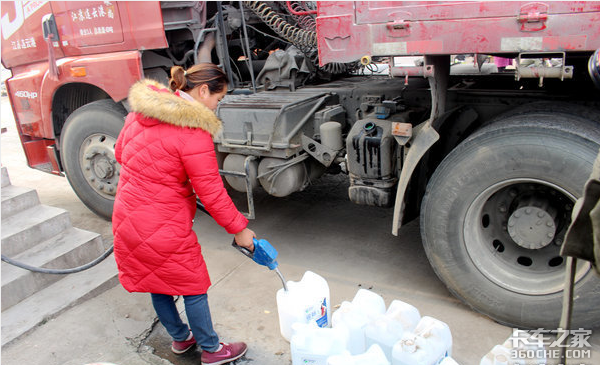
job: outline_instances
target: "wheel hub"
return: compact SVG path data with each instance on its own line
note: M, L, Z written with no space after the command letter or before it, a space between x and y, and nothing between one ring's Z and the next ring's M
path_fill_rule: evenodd
M116 141L113 137L102 135L94 135L89 137L86 144L82 148L82 157L81 161L85 178L93 189L100 194L108 198L114 198L118 181L120 167L114 156L114 145Z
M112 177L114 173L114 168L110 161L106 158L102 157L96 160L94 164L94 171L96 175L100 178L105 179Z
M554 220L550 214L541 208L530 206L526 206L515 210L509 218L507 228L511 237L516 244L524 248L531 249L539 249L545 247L553 241L556 231L556 226Z
M560 187L540 180L522 178L505 180L489 187L479 194L467 210L464 222L479 222L479 224L464 224L465 245L472 260L485 277L502 287L520 294L537 295L557 293L563 289L565 264L560 252L560 246L570 222L571 210L575 197ZM589 265L578 266L575 280L579 280L589 269Z

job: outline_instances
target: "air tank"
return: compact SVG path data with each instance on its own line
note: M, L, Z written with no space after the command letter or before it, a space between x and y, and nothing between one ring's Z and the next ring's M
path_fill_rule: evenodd
M223 161L223 170L245 173L245 161L248 156L237 154L228 154ZM247 188L245 178L225 174L225 179L234 190L241 192L246 192ZM252 189L254 189L258 184L257 176L258 164L256 160L251 160L249 163L249 173Z
M284 197L294 192L302 190L306 185L308 181L308 169L303 161L295 163L291 160L287 160L268 157L261 160L258 167L258 175L261 186L271 195L278 197Z

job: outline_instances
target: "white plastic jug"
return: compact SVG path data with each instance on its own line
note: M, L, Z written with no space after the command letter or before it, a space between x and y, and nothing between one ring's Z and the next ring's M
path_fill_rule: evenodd
M348 335L347 331L343 328L319 328L314 320L307 324L299 323L293 323L293 333L290 343L291 349L292 365L327 365L327 360L330 356L344 353L346 351Z
M306 271L302 278L299 282L287 281L288 292L282 288L276 294L281 335L289 342L292 335L292 325L295 323L308 323L314 319L319 327L330 327L331 323L330 296L329 287L326 280L322 277L310 271Z
M524 364L531 365L544 365L548 363L546 356L546 350L543 343L543 340L534 339L527 331L522 331L521 339L526 338L526 341L521 341L517 340L512 336L507 339L504 343L503 346L511 349L511 353L516 356L515 365L520 365ZM516 349L514 346L516 341Z
M417 308L407 303L395 299L390 305L384 315L378 317L367 325L365 330L366 342L366 346L369 347L374 344L378 344L381 348L389 361L392 362L392 349L394 344L398 342L406 331L410 332L414 331L421 317Z
M459 365L453 358L449 357L445 357L439 364L440 365Z
M444 357L451 356L452 340L450 329L447 324L432 317L424 316L419 322L413 333L408 332L403 335L401 340L394 345L392 352L392 365L435 365L442 361Z
M391 365L390 361L386 357L381 347L376 344L370 347L365 353L359 355L353 356L346 350L343 355L338 355L330 356L327 361L327 365Z
M481 359L480 365L508 365L513 364L511 357L511 350L508 348L501 345L496 345L492 350Z
M364 289L359 289L351 303L344 300L338 310L333 313L332 320L333 327L343 327L347 329L349 334L348 349L352 355L356 355L366 352L366 347L365 328L371 321L385 313L385 303L382 297L372 291Z
M487 354L480 360L480 365L542 365L547 363L545 349L543 343L531 337L527 332L523 331L522 336L511 336L501 345L497 345Z

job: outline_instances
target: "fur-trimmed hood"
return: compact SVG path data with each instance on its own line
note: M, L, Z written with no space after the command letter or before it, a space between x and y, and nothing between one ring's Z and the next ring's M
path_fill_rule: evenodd
M167 87L153 80L145 79L135 83L131 88L129 92L129 101L132 111L142 114L147 117L155 118L162 122L182 127L199 128L208 132L214 137L221 129L222 123L213 112L200 103L193 101L189 101L169 91Z

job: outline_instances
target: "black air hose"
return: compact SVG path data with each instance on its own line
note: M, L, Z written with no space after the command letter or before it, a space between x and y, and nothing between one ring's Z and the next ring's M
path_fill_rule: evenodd
M94 260L88 263L74 268L64 269L51 269L31 266L14 260L5 256L6 255L1 255L1 260L11 265L34 272L48 274L56 274L60 275L69 274L80 272L88 269L98 264L109 256L114 250L114 246L112 246L100 256Z
M302 48L306 47L315 48L317 47L317 37L316 32L302 29L291 24L285 20L270 7L266 3L257 1L244 1L245 5L249 8L267 25L280 36L297 46Z
M266 24L275 32L280 36L295 45L320 71L332 74L343 74L354 70L358 68L358 62L348 63L349 64L339 63L329 63L321 67L319 64L317 48L317 35L316 31L302 29L296 26L291 24L284 19L265 3L258 1L245 1L244 4L250 9Z
M312 31L316 31L316 22L314 18L310 14L310 12L305 9L304 5L297 1L292 2L288 1L287 3L288 5L287 9L294 19L299 27L306 30Z

